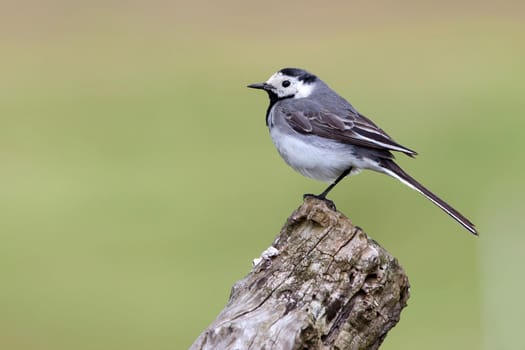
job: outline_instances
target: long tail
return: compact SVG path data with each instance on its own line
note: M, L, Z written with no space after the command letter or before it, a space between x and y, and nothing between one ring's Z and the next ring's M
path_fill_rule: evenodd
M403 183L419 192L431 201L473 234L477 236L478 234L474 224L468 219L425 187L409 175L393 161L389 159L382 159L380 163L381 171L399 180Z

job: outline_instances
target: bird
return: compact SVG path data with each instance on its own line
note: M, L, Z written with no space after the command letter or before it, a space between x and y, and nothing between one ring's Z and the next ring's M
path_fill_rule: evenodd
M333 90L323 81L315 75L303 69L295 68L283 68L276 72L266 82L250 84L248 88L264 90L268 95L270 101L266 113L266 124L273 142L284 161L303 176L328 183L328 187L320 195L304 194L333 203L326 198L329 192L344 178L349 175L354 175L365 169L374 171L388 175L420 193L454 219L472 234L479 235L474 225L471 221L408 174L394 161L394 151L415 158L417 152L398 143L371 120L356 110L348 101Z

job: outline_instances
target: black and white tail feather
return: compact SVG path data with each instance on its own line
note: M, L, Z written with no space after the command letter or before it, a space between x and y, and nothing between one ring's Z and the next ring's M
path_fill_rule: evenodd
M477 232L473 223L459 212L420 183L408 174L392 160L388 159L383 159L380 164L381 168L384 173L397 179L406 185L420 193L440 208L459 223L470 232L477 236Z

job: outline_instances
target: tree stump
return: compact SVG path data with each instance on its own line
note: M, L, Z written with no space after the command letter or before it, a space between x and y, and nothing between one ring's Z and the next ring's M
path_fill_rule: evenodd
M331 209L326 202L307 196L304 203L291 215L271 246L257 259L251 272L233 286L228 303L216 319L195 341L190 350L218 350L277 349L281 350L304 349L378 349L390 329L396 325L409 297L409 281L398 261L342 214Z

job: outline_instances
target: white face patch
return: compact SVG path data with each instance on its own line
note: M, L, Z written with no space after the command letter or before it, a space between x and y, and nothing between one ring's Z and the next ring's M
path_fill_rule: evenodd
M300 80L296 77L288 76L278 71L265 82L273 87L272 91L280 98L286 97L293 96L293 98L305 98L309 96L312 92L314 88L314 84L308 84Z

